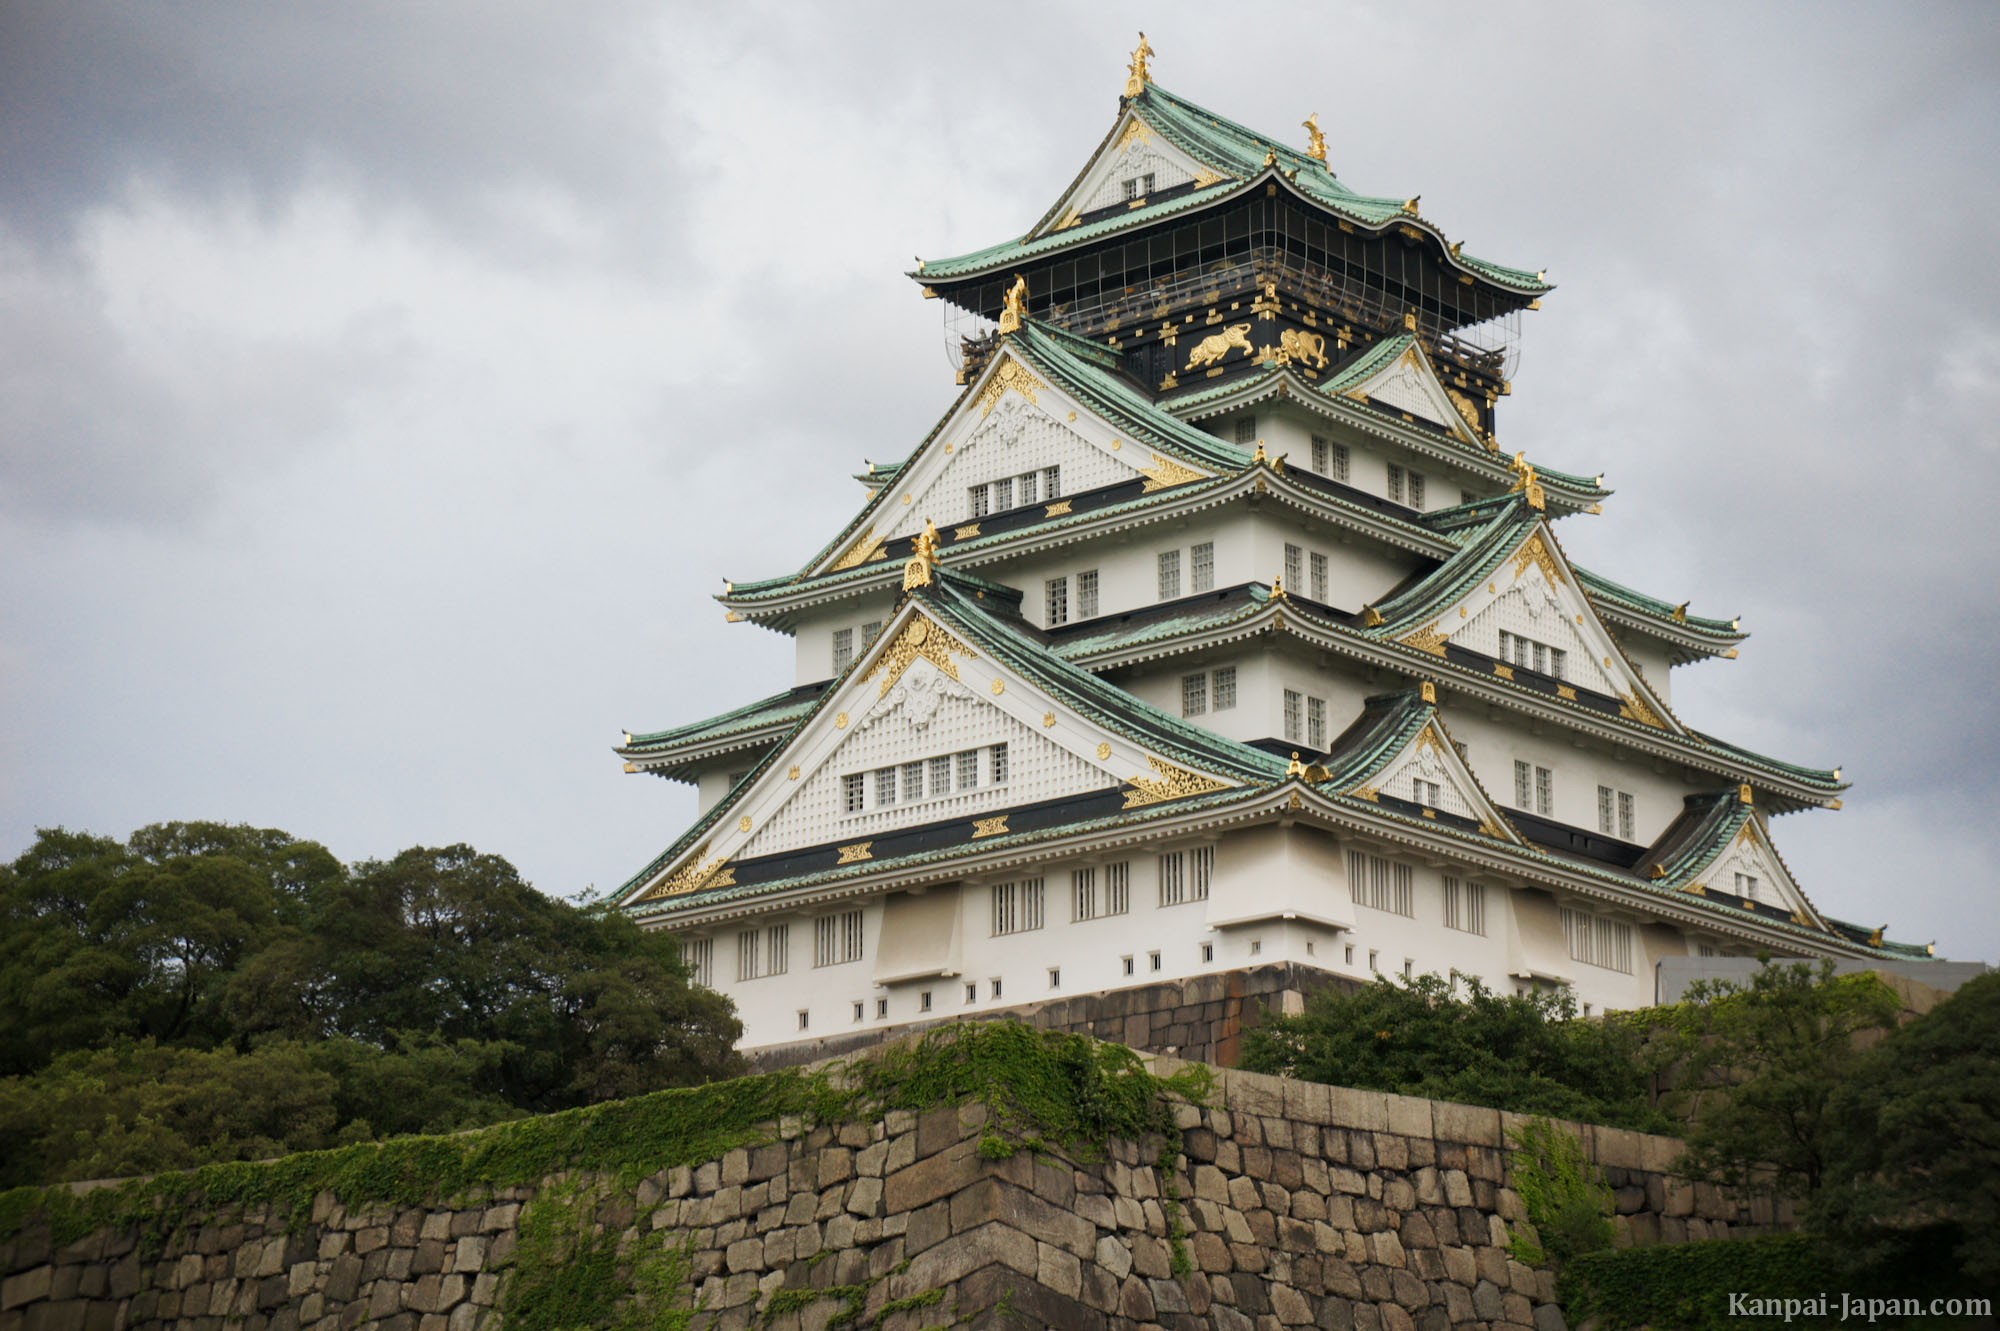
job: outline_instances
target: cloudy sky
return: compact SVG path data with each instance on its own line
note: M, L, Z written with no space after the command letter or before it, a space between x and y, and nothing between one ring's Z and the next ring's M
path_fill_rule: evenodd
M1618 488L1604 516L1563 523L1569 553L1614 577L1752 629L1742 657L1676 673L1676 709L1693 726L1852 778L1846 810L1781 819L1779 845L1823 909L1964 958L2000 959L1995 672L2000 665L2000 263L2000 9L1990 4L1346 4L1223 14L1211 5L338 4L17 0L0 6L0 859L52 824L118 835L166 818L281 825L352 859L461 840L508 856L548 892L614 888L694 817L691 790L619 772L618 731L681 724L790 684L790 639L721 616L720 582L792 571L853 513L860 461L904 456L954 396L938 314L901 271L1016 234L1045 210L1110 123L1136 28L1147 28L1162 85L1282 137L1317 110L1337 173L1364 193L1410 195L1469 252L1548 273L1562 288L1528 317L1501 443Z

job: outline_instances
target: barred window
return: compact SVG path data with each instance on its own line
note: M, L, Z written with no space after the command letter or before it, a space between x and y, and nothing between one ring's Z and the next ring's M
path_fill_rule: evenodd
M1332 443L1325 436L1313 435L1311 441L1314 471L1336 481L1346 482L1350 480L1351 470L1351 451L1349 445Z
M862 812L865 806L865 773L853 773L843 776L843 795L845 812L850 813Z
M1413 918L1413 871L1411 866L1357 850L1347 852L1351 897L1358 905Z
M983 484L968 488L970 516L976 519L989 515L991 512L989 488Z
M1294 742L1301 742L1303 729L1303 695L1298 691L1287 689L1283 691L1283 716L1284 738Z
M746 981L760 977L763 972L761 966L762 953L760 931L753 929L738 933L738 981Z
M1440 806L1441 787L1438 783L1414 777L1412 782L1414 803L1434 809Z
M1405 470L1402 466L1390 463L1387 467L1387 497L1391 500L1399 503L1403 502Z
M1738 896L1753 902L1760 900L1759 887L1759 879L1755 876L1739 872L1734 874L1735 889Z
M1531 808L1531 793L1532 769L1530 763L1516 759L1513 764L1514 778L1514 806L1525 810Z
M1036 930L1042 928L1044 882L1039 878L995 884L992 890L993 904L993 932L996 936Z
M1618 792L1618 818L1619 836L1628 841L1634 840L1636 832L1636 818L1635 801L1632 794L1625 792Z
M838 674L852 662L854 649L854 630L850 627L835 630L833 636L832 665L833 673Z
M1181 595L1181 553L1178 549L1158 553L1157 563L1159 599L1163 601L1175 599Z
M1002 478L992 482L993 500L993 511L998 512L1006 512L1014 507L1013 489L1014 483L1013 478Z
M1046 625L1052 627L1067 623L1069 619L1069 578L1064 576L1046 580L1045 587Z
M853 910L834 915L822 916L815 920L815 968L858 961L862 958L863 926L863 911Z
M1254 415L1237 418L1234 426L1235 436L1235 442L1240 445L1254 444L1257 438L1257 421Z
M977 750L970 750L956 754L957 778L957 789L964 790L975 788L978 784L979 754Z
M1097 874L1094 867L1086 867L1072 870L1072 921L1085 921L1096 918L1100 913L1097 884Z
M952 790L952 758L948 755L931 757L928 762L929 771L928 782L930 793L934 796L946 794Z
M1008 745L1004 742L990 746L992 784L1004 784L1008 778Z
M766 928L767 958L766 973L771 975L784 974L788 969L789 947L789 924L777 924Z
M1326 738L1326 700L1316 697L1310 697L1306 699L1307 713L1306 744L1311 748L1316 750L1325 748Z
M1485 915L1485 885L1477 883L1465 883L1455 876L1445 876L1444 881L1444 923L1447 928L1484 936L1486 932Z
M1190 550L1190 588L1192 592L1199 593L1212 590L1214 586L1214 546L1212 542L1195 543Z
M1189 850L1189 900L1208 900L1213 873L1215 852L1214 846L1203 846Z
M1303 549L1298 545L1287 543L1284 547L1284 577L1287 589L1291 591L1303 592Z
M1629 974L1633 971L1632 943L1633 931L1630 924L1564 906L1559 912L1570 958L1588 964Z
M1099 612L1099 573L1097 569L1081 571L1076 575L1075 600L1075 610L1078 617L1086 619L1096 616Z
M1208 711L1208 676L1204 673L1195 673L1181 677L1183 715L1187 717L1202 715Z
M1328 600L1329 578L1329 564L1327 555L1320 552L1312 552L1310 556L1311 586L1310 595L1313 600L1324 603Z
M1543 816L1553 816L1553 776L1551 768L1536 766L1536 812Z
M1211 693L1211 705L1215 711L1234 709L1237 698L1237 671L1235 666L1217 668L1213 673Z
M689 969L691 982L707 987L713 987L713 939L705 937L682 938L679 943L681 962Z
M1039 472L1030 472L1017 478L1018 494L1018 502L1022 507L1039 503L1040 477Z
M1052 465L1043 469L1042 474L1044 485L1045 498L1050 501L1057 500L1061 496L1060 473L1060 465Z
M863 634L862 644L864 648L874 643L880 635L884 626L882 621L872 621L866 623L862 626Z
M893 806L897 801L897 781L898 769L891 767L877 770L875 774L876 780L876 807L883 808Z
M1129 862L1122 861L1104 865L1104 915L1124 915L1130 912Z
M1408 502L1410 507L1421 511L1425 506L1425 497L1426 479L1423 474L1413 470L1408 473Z
M904 764L902 768L901 797L904 802L912 802L923 799L925 764L921 761Z

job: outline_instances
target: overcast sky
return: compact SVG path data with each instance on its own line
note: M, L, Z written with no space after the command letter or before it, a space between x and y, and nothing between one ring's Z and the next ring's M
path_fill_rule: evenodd
M1676 671L1676 711L1691 725L1793 761L1846 768L1847 808L1779 819L1777 844L1822 909L1961 958L2000 960L1996 575L2000 570L2000 8L1990 4L1336 4L1273 12L1198 5L301 4L15 0L0 5L0 859L52 824L122 836L150 821L206 818L283 827L352 860L461 840L507 856L547 892L614 889L694 818L691 789L619 771L618 732L686 723L791 684L791 640L722 616L720 582L792 572L853 515L860 461L905 456L954 397L939 315L902 271L1018 234L1049 206L1111 123L1137 27L1147 28L1161 85L1283 139L1316 110L1336 173L1363 193L1423 196L1423 213L1478 256L1548 273L1561 288L1523 320L1520 369L1499 421L1502 446L1615 486L1604 515L1561 524L1571 557L1701 613L1744 617L1743 658Z

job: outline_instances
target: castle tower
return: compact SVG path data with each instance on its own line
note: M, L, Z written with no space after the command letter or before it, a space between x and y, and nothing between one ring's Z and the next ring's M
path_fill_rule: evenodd
M624 740L626 768L698 785L700 820L627 883L619 902L644 924L676 932L701 980L735 999L754 1048L1284 964L1352 978L1454 972L1501 990L1561 984L1592 1009L1649 1005L1661 957L1745 954L1866 959L1925 954L1821 915L1789 873L1771 837L1774 816L1840 804L1841 775L1756 754L1691 729L1672 711L1672 670L1738 654L1739 626L1621 586L1569 562L1555 526L1609 497L1600 479L1543 467L1499 426L1519 316L1551 289L1540 274L1471 257L1409 197L1363 196L1334 175L1315 116L1303 151L1250 131L1154 85L1143 41L1108 133L1050 210L1019 238L912 273L962 324L960 393L903 460L864 471L867 501L803 568L726 591L728 612L796 640L795 686L722 716Z

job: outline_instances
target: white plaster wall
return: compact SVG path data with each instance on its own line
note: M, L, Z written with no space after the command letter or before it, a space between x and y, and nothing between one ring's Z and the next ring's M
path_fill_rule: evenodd
M1287 407L1265 405L1256 410L1257 437L1263 441L1268 455L1285 458L1287 466L1312 471L1311 439L1315 433L1335 443L1346 443L1351 451L1350 474L1342 483L1377 496L1387 497L1387 466L1394 463L1423 474L1426 479L1425 511L1460 504L1462 490L1485 494L1493 492L1493 484L1471 473L1330 420ZM1202 427L1233 444L1236 438L1236 422L1243 414L1201 422Z
M791 966L786 975L736 981L737 923L714 930L716 988L737 1002L747 1048L867 1027L965 1015L1246 966L1291 961L1361 980L1425 973L1476 977L1498 993L1516 992L1522 985L1509 972L1515 889L1498 876L1433 864L1399 850L1339 839L1320 829L1263 826L1222 835L1219 840L1175 842L1113 852L1062 857L997 880L1044 879L1043 927L996 937L992 932L992 882L984 879L929 889L959 894L961 974L875 984L882 914L880 899L867 903L865 955L862 962L814 968L812 917L802 912L780 917L791 924ZM1576 998L1596 1011L1644 1006L1652 1001L1654 961L1692 950L1679 928L1653 923L1637 910L1604 912L1635 924L1631 974L1568 959L1546 894L1537 894L1535 955L1568 978ZM1353 902L1341 867L1352 844L1412 867L1412 915L1407 917ZM1098 869L1118 860L1130 865L1130 913L1073 921L1070 870L1086 863ZM1159 905L1158 854L1213 843L1217 860L1212 900ZM1212 909L1244 898L1244 887L1266 892L1287 906L1336 916L1331 924L1296 918L1211 927ZM1486 884L1486 932L1482 935L1444 927L1443 877L1454 872L1464 881ZM1273 853L1273 838L1311 838L1307 854ZM810 1027L801 1033L796 1013L810 1011ZM1049 969L1060 970L1060 987L1050 987ZM965 984L977 984L975 1000L965 1001ZM995 977L1004 985L997 1001L990 990ZM886 1016L876 1017L878 998L888 1001ZM920 995L928 990L932 1007L923 1011ZM863 1005L859 1024L851 1015L856 1001ZM1339 928L1341 911L1352 927Z
M1715 788L1716 781L1696 785L1675 769L1659 770L1650 759L1621 758L1596 745L1577 745L1555 729L1537 733L1527 725L1494 719L1490 710L1446 703L1445 724L1453 739L1465 745L1467 762L1495 802L1505 808L1515 808L1513 762L1519 760L1550 768L1554 774L1554 820L1589 830L1598 831L1597 786L1601 784L1634 794L1636 842L1649 845L1682 810L1685 795Z
M1627 635L1619 638L1619 644L1627 656L1639 670L1643 678L1664 703L1671 707L1671 666L1664 650L1650 643L1634 643Z
M795 684L800 685L827 680L833 676L833 637L837 629L846 628L853 630L854 653L858 656L865 648L864 625L870 622L886 623L894 614L895 596L885 591L849 599L838 604L802 614L793 630L795 641Z

